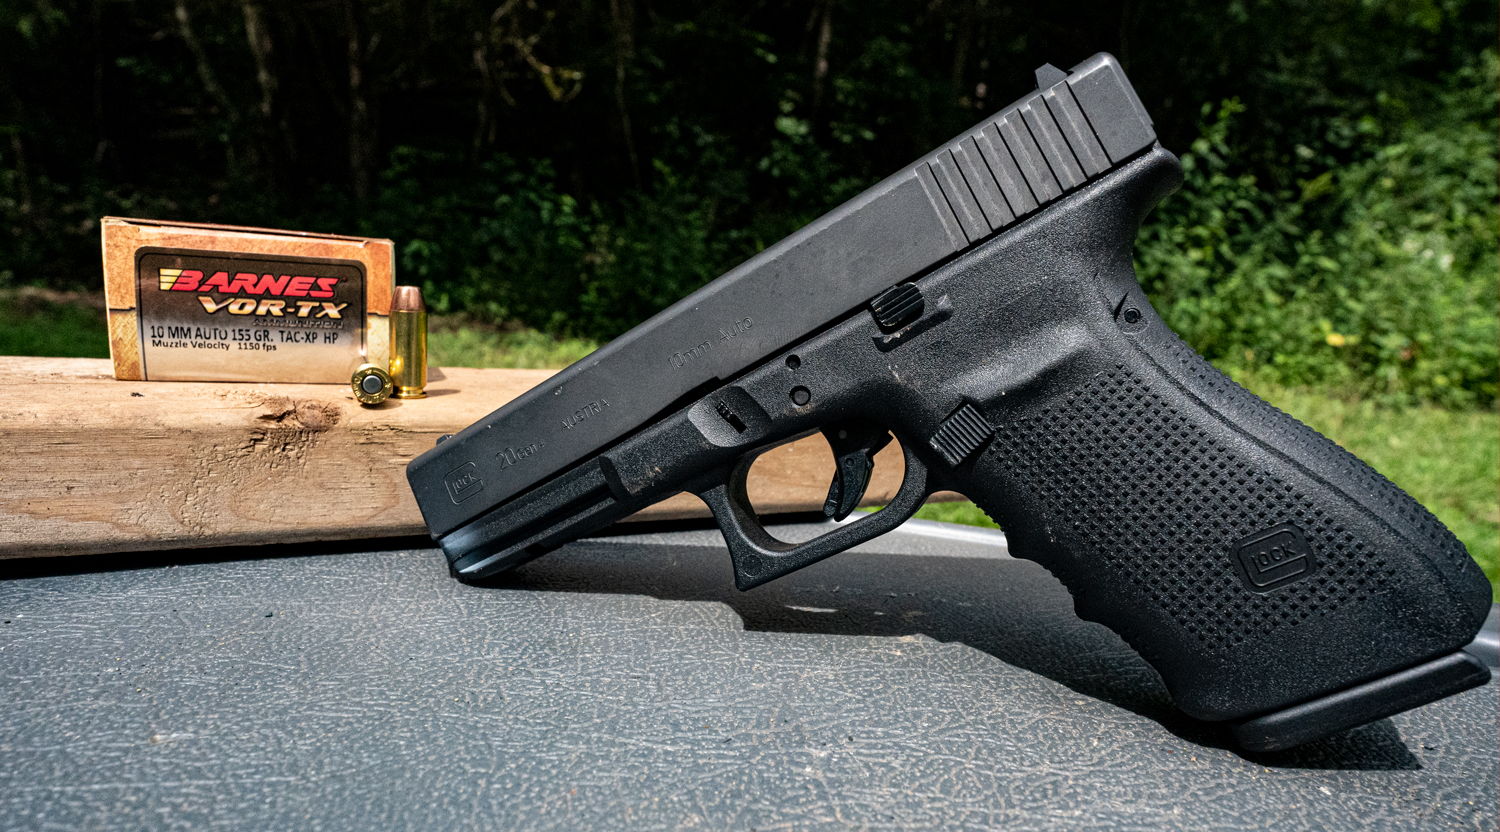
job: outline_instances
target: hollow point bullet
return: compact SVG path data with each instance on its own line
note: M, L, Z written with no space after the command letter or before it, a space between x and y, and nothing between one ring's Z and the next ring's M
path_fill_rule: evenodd
M425 398L427 351L427 315L420 288L413 286L396 286L393 294L391 314L391 345L390 374L394 383L394 396L403 399Z

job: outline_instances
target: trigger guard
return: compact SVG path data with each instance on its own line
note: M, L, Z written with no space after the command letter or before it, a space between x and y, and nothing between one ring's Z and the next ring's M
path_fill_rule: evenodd
M901 525L919 509L928 495L929 471L908 447L902 446L906 469L901 487L890 503L878 512L803 543L789 544L772 537L760 523L748 499L746 481L753 457L744 459L732 469L726 481L697 494L711 510L727 544L733 564L737 589L745 591L862 543Z

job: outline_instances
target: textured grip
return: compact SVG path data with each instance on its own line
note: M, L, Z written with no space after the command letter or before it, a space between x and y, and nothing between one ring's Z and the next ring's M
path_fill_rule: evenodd
M924 301L917 320L882 320L869 308L846 316L527 495L441 538L458 570L479 575L507 567L680 490L706 494L726 482L726 472L770 444L853 419L890 429L924 472L923 489L962 491L1005 528L1013 554L1043 563L1073 591L1078 614L1115 630L1151 662L1184 712L1205 720L1245 720L1274 744L1388 714L1399 686L1401 708L1482 680L1465 671L1449 682L1411 671L1462 648L1480 627L1489 607L1490 585L1450 533L1399 489L1324 438L1233 384L1180 342L1153 312L1134 276L1130 251L1141 217L1181 181L1181 167L1171 153L1153 146L912 281ZM731 515L746 502L722 489L715 511L729 534L740 586L751 586L857 542L849 533L809 547L774 543ZM755 314L756 328L771 329L778 321Z
M995 441L969 473L973 482L965 490L1008 531L1014 554L1040 561L1056 573L1075 595L1079 614L1115 629L1161 672L1180 707L1198 718L1220 720L1267 712L1375 678L1459 649L1481 624L1489 601L1488 585L1460 542L1422 506L1373 469L1313 430L1233 383L1174 336L1134 288L1115 315L1120 332L1113 363L1037 399L1013 418L999 421Z
M1189 715L1212 721L1259 718L1389 677L1459 650L1474 636L1489 609L1490 586L1459 542L1420 505L1352 455L1234 384L1182 343L1152 310L1135 277L1130 250L1141 216L1181 180L1177 159L1157 148L1069 194L1040 214L916 281L927 309L894 338L869 313L851 319L796 347L796 371L779 358L734 383L766 413L766 431L785 435L854 417L887 426L930 472L934 489L955 489L974 500L1007 531L1012 554L1042 562L1074 593L1077 612L1118 632L1158 670L1177 704ZM635 467L647 483L660 480L660 455L641 453ZM787 397L793 383L811 394L801 403ZM765 442L752 427L735 442ZM1360 713L1379 718L1379 703L1365 702ZM701 459L704 451L692 447L674 458Z

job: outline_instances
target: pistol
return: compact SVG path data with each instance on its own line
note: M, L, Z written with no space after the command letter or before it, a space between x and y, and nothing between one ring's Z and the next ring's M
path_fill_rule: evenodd
M1195 719L1226 724L1246 750L1285 749L1488 683L1489 669L1461 650L1481 627L1490 606L1491 587L1462 544L1426 509L1359 459L1228 379L1179 339L1156 314L1133 273L1132 245L1143 217L1183 181L1179 160L1158 143L1152 122L1116 59L1100 53L1065 71L1046 65L1036 71L1037 90L705 286L412 461L406 473L429 530L461 580L480 579L513 567L683 491L703 499L724 536L739 590L748 590L896 528L939 489L963 493L1001 526L1013 555L1039 562L1070 589L1078 616L1113 629L1158 671L1178 708ZM823 513L841 522L860 504L878 451L895 435L904 461L904 480L886 507L801 544L779 541L762 526L747 495L747 473L758 454L820 431L837 464Z

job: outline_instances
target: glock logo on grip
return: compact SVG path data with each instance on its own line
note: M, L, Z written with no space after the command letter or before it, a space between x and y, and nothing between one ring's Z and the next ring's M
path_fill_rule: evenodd
M1251 591L1265 593L1310 576L1315 570L1315 563L1311 549L1299 528L1291 524L1282 524L1244 538L1235 545L1235 560L1242 579Z
M468 462L448 473L444 478L447 490L454 504L459 504L483 489L483 479L477 476L476 467L473 462Z

